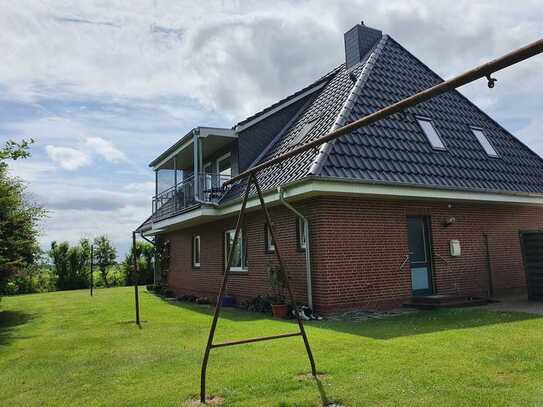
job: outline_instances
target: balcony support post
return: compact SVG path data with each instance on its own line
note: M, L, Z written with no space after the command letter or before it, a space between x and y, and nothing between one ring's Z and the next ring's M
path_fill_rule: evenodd
M195 129L193 132L193 172L194 192L194 196L198 199L200 195L199 192L199 187L198 176L199 170L198 166L199 162L199 147L198 143L199 137L198 131Z

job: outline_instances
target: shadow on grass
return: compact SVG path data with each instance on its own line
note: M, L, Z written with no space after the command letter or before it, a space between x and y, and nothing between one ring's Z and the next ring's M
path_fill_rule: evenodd
M228 307L222 307L221 309L220 318L235 321L250 321L266 319L271 319L271 316L263 313L251 312L240 308ZM183 301L179 301L174 298L165 298L159 295L149 292L149 294L154 296L169 305L200 313L206 315L213 316L215 306L211 304L200 304Z
M18 336L14 335L14 328L18 326L23 325L27 323L34 318L31 314L20 311L14 311L7 310L3 311L0 311L0 345L6 345L14 340L19 339L23 339L23 337Z
M384 340L452 330L457 330L512 323L526 320L541 319L543 315L536 315L524 313L506 312L499 312L472 307L474 308L448 309L416 312L378 319L371 319L360 321L349 320L343 321L326 320L322 321L309 321L304 324L311 328L314 336L318 329L330 330L365 337ZM236 322L247 322L261 320L277 321L269 315L228 307L222 307L220 318ZM214 306L183 302L172 299L167 299L157 296L170 305L176 307L210 316L213 316ZM283 322L295 324L296 320L280 320Z
M497 312L474 308L467 309L455 309L424 311L392 317L359 321L327 321L320 323L313 323L309 325L316 328L330 330L382 340L453 330L458 330L512 323L527 320L539 319L543 316L520 313Z

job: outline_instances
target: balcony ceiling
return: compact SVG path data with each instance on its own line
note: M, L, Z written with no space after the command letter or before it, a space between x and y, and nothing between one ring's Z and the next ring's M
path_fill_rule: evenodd
M228 146L237 136L226 133L218 135L213 133L213 129L205 129L208 131L201 131L200 140L202 148L202 158L205 163L207 157L209 157ZM191 138L185 138L185 143L182 144L176 152L170 152L176 156L174 156L163 164L158 166L155 168L161 170L165 169L174 170L174 158L176 162L176 168L179 170L187 170L193 168L194 152L194 145Z

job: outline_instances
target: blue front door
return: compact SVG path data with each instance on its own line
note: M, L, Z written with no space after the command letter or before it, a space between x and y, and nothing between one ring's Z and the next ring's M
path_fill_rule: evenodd
M413 295L428 295L433 293L432 286L431 242L429 234L429 222L426 217L418 216L408 217L408 235L409 257L411 273L411 282Z

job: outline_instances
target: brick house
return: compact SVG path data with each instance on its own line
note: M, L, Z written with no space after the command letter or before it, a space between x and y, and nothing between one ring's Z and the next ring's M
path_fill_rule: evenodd
M297 300L314 306L321 313L357 307L380 308L393 307L415 296L441 294L482 296L524 291L531 286L524 268L522 231L543 230L543 160L457 91L453 91L400 113L263 171L257 176L277 228L278 238ZM156 195L153 200L153 213L136 231L168 243L167 286L178 294L216 296L224 268L226 250L232 242L235 220L241 204L242 184L225 190L220 185L232 176L343 125L436 84L443 80L392 38L378 30L359 24L344 34L345 62L318 80L230 128L196 127L149 164L156 173ZM251 196L227 291L239 301L271 292L266 268L275 261L274 246L255 195Z

